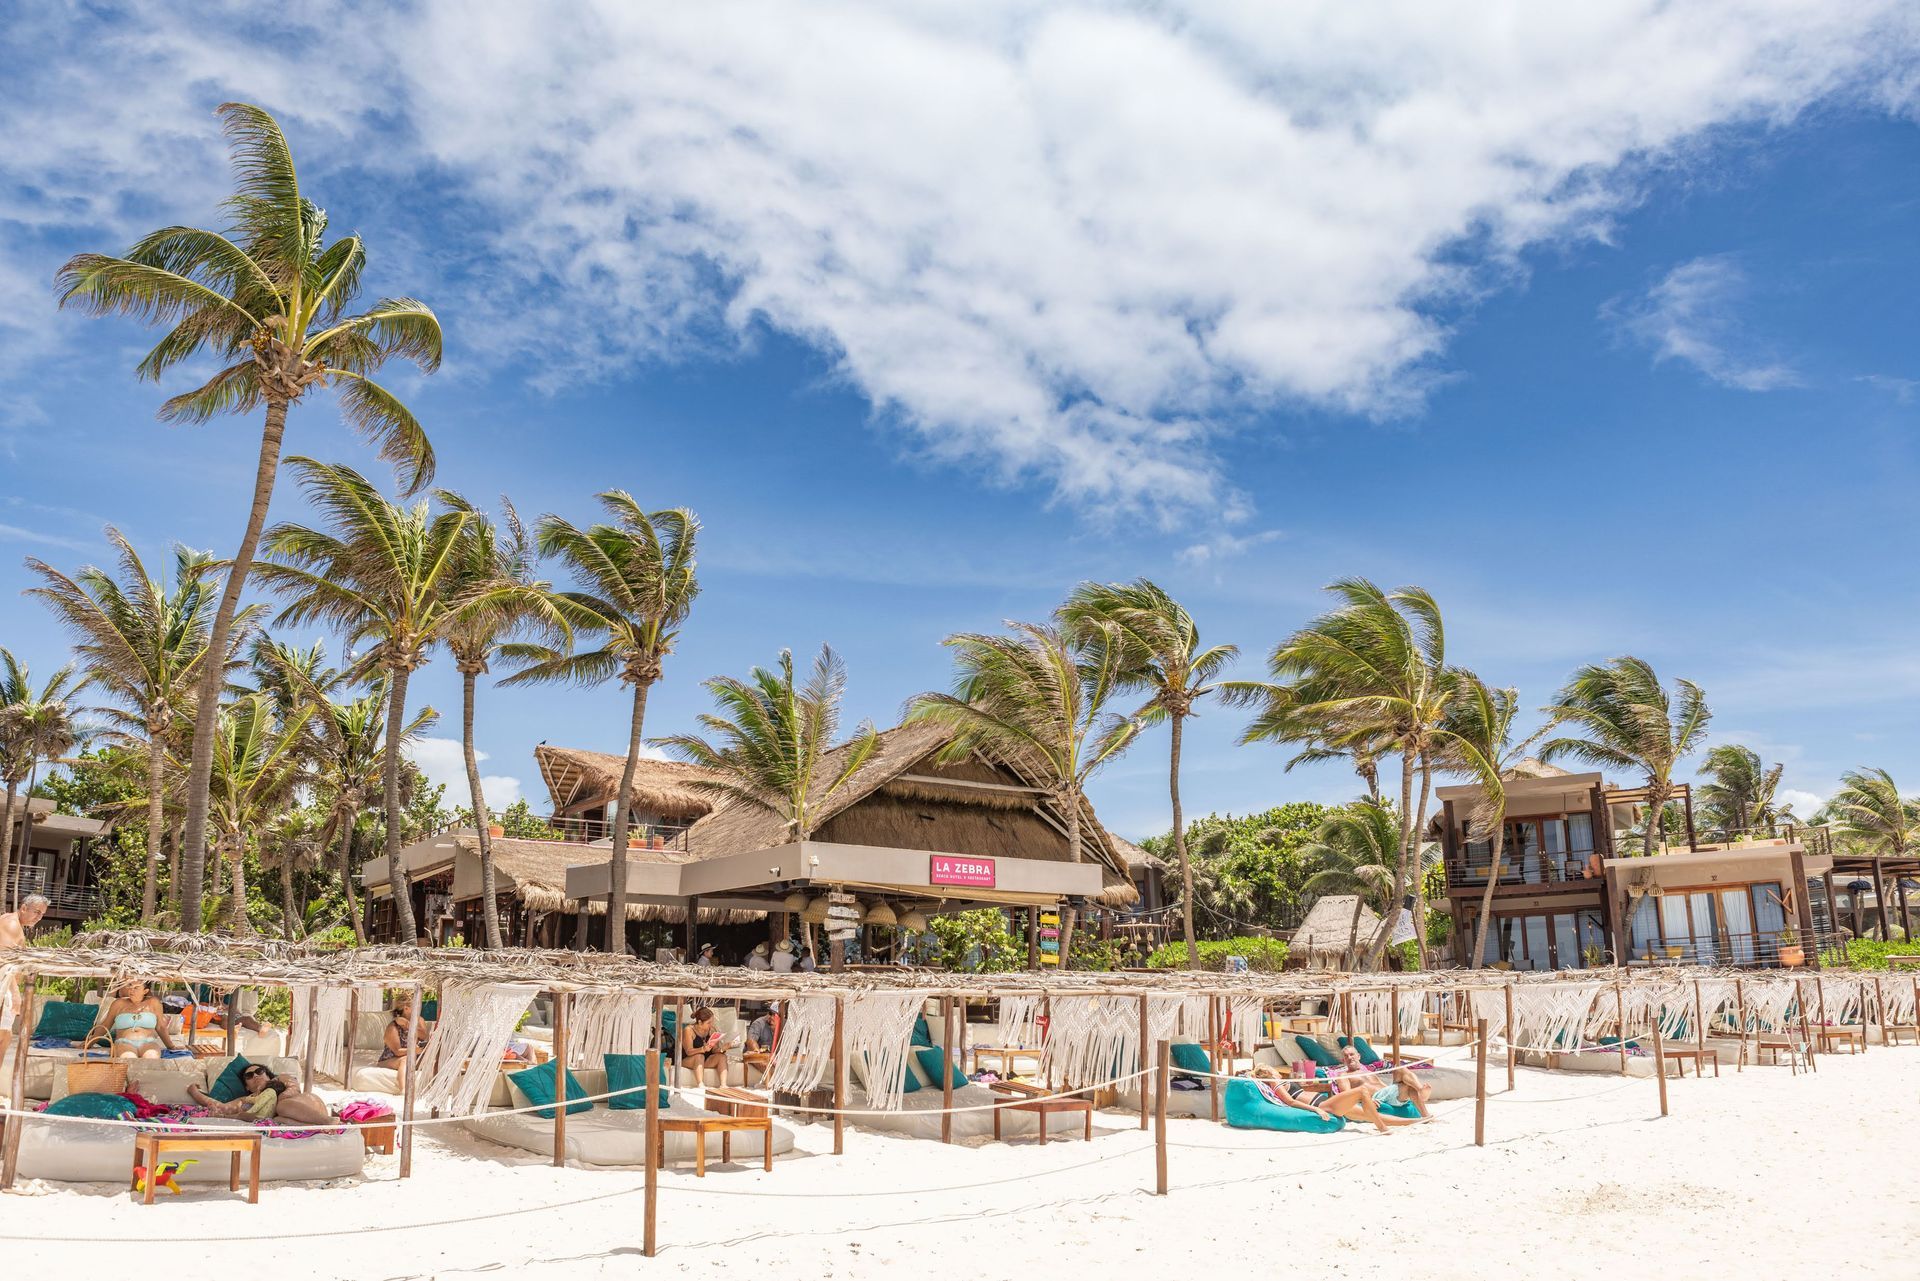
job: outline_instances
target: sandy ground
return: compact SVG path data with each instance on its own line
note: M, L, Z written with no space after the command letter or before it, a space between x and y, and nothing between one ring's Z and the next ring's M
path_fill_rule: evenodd
M0 1252L7 1276L188 1269L195 1276L390 1278L457 1277L497 1272L536 1277L703 1275L853 1278L1092 1276L1246 1276L1439 1278L1647 1276L1911 1275L1920 1229L1920 1197L1908 1175L1920 1137L1920 1049L1873 1049L1864 1055L1822 1057L1817 1076L1770 1068L1670 1082L1672 1116L1659 1118L1655 1081L1520 1070L1516 1091L1490 1099L1487 1147L1472 1147L1473 1101L1439 1105L1435 1123L1393 1132L1305 1136L1232 1131L1197 1119L1170 1123L1171 1195L1153 1197L1153 1139L1116 1114L1103 1114L1094 1141L954 1147L849 1129L845 1156L832 1157L829 1126L801 1126L798 1151L765 1175L756 1164L663 1175L657 1260L641 1256L642 1174L637 1170L560 1170L445 1128L421 1131L412 1179L398 1182L393 1158L370 1158L366 1180L267 1187L257 1208L208 1190L141 1208L119 1188L27 1184L0 1199Z

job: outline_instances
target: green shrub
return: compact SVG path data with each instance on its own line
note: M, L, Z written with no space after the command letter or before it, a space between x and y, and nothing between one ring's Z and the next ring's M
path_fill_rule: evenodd
M1120 946L1116 941L1100 939L1089 931L1077 930L1072 942L1068 968L1072 970L1104 972L1120 968Z
M1238 937L1233 939L1200 941L1197 945L1202 970L1225 971L1229 956L1241 956L1246 958L1250 971L1277 972L1284 967L1288 949L1285 941L1261 937ZM1189 956L1183 940L1157 948L1146 961L1149 969L1185 969Z
M940 966L954 971L1009 972L1023 968L1026 960L1024 942L1016 941L1008 927L1005 915L1000 909L987 908L932 917L929 923Z
M1892 956L1908 956L1920 954L1920 945L1907 941L1886 941L1863 939L1853 939L1847 943L1844 963L1851 968L1884 970L1889 968L1888 958Z

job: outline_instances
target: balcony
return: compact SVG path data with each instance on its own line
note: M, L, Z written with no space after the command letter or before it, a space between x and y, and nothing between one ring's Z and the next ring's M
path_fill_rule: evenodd
M612 824L600 819L554 816L538 819L539 828L508 832L515 839L558 841L585 845L612 839ZM688 823L634 823L629 830L629 847L684 850ZM428 836L471 833L475 830L464 810L452 823ZM502 815L496 811L491 815L495 824L500 824Z
M46 868L29 867L9 870L5 890L5 903L12 906L31 894L47 898L49 915L82 919L98 915L104 903L99 890L90 886L77 886L51 879Z
M1745 968L1774 968L1782 965L1780 933L1776 932L1747 933L1723 932L1716 936L1643 942L1634 946L1629 965L1692 965ZM1812 952L1802 944L1803 964Z
M1503 856L1498 886L1537 886L1546 887L1577 884L1594 885L1598 879L1590 874L1590 851L1578 851L1566 854L1542 856L1536 852L1510 858ZM1477 888L1486 886L1491 870L1491 860L1483 851L1469 848L1465 860L1447 864L1448 886Z

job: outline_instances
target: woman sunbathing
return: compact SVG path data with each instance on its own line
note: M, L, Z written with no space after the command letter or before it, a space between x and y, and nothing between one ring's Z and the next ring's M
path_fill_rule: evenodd
M115 999L107 1004L86 1039L86 1043L111 1037L111 1057L160 1058L163 1049L175 1049L174 1044L162 1022L164 1009L144 980L130 980L115 990Z
M196 1085L188 1085L188 1094L215 1117L256 1121L279 1120L308 1125L323 1125L331 1123L333 1118L327 1104L316 1095L302 1091L291 1077L273 1075L265 1066L250 1064L241 1074L243 1096L232 1102L221 1102Z
M1313 1100L1310 1096L1312 1085L1326 1085L1323 1081L1298 1081L1288 1078L1272 1067L1258 1064L1252 1069L1251 1076L1257 1083L1266 1099L1278 1105L1308 1111L1323 1119L1328 1119L1332 1114L1327 1106Z

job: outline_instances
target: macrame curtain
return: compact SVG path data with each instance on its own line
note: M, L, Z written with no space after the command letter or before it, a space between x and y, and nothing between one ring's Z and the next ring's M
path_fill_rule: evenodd
M1089 1085L1113 1080L1131 1071L1139 1056L1139 1001L1128 995L1066 998L1054 1000L1042 1065L1044 1078L1076 1085Z
M570 1066L588 1069L603 1068L606 1054L645 1054L652 1046L655 997L620 994L581 994L572 997L568 1013L568 1055Z
M806 1094L830 1078L836 998L828 996L802 996L791 999L768 1066L766 1085L769 1091Z
M1042 1042L1039 1023L1043 1006L1041 997L1007 996L999 1000L997 1036L999 1047L1014 1049L1030 1049L1039 1047Z
M359 993L359 1009L364 1012L377 1012L381 1009L382 989L376 985L353 986L297 987L290 990L293 1029L288 1054L304 1061L310 1052L316 1072L344 1084L350 1073L350 1049L347 1023L355 992ZM309 992L314 1004L308 1006Z
M502 1058L520 1023L541 988L531 985L502 985L471 981L449 981L440 989L440 1017L420 1059L416 1105L423 1110L438 1110L448 1115L465 1116L478 1113L484 1106L502 1069Z
M1743 994L1749 1023L1754 1031L1772 1032L1784 1030L1797 1020L1797 995L1795 983L1791 979L1779 978L1762 978L1743 981Z

